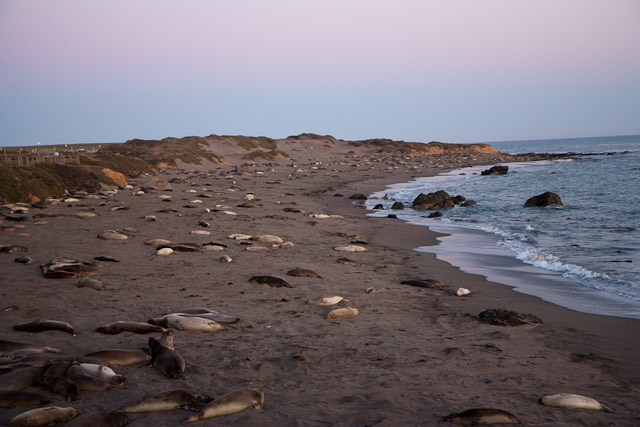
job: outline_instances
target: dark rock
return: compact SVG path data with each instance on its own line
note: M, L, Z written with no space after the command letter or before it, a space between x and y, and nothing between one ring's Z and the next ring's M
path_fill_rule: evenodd
M452 199L456 205L457 204L464 202L466 199L465 197L461 195L458 195L452 198Z
M444 215L441 212L437 211L431 213L426 217L429 218L434 218L441 217Z
M403 203L399 202L394 202L391 208L391 209L398 210L403 210L404 208L404 207Z
M394 219L398 217L394 214L389 214L388 213L387 218L391 218Z
M478 314L478 319L482 322L494 325L507 326L529 325L542 324L542 320L535 315L518 313L514 311L506 309L488 309Z
M282 287L293 288L285 279L275 276L269 275L260 275L258 276L254 276L249 279L250 282L261 284L265 284L271 287Z
M467 207L472 206L477 204L477 202L473 200L468 200L466 201L459 206L463 207Z
M20 245L0 245L0 252L5 253L10 253L8 254L19 252L27 252L28 248L25 247Z
M367 200L367 196L363 194L357 193L350 196L349 199L356 200Z
M306 269L298 267L288 271L286 274L290 276L299 277L321 278L321 276L311 270Z
M441 281L433 279L426 279L422 280L406 280L401 282L401 284L412 286L428 288L444 288L445 284Z
M524 207L533 207L556 206L563 206L561 199L557 194L550 192L546 192L539 195L530 198L525 202Z
M27 256L21 256L14 259L15 262L25 264L31 264L33 261L31 257Z
M109 262L120 262L119 260L113 257L104 255L102 255L94 257L95 260Z
M374 206L373 209L375 210L380 209L384 209L383 205L382 204L378 204Z
M493 174L498 175L503 175L507 174L508 170L508 166L501 165L497 165L485 170L481 172L481 175L489 175Z
M418 209L422 210L429 209L440 209L453 208L455 204L451 196L443 190L440 190L434 193L425 194L421 193L414 199L412 206L413 209Z

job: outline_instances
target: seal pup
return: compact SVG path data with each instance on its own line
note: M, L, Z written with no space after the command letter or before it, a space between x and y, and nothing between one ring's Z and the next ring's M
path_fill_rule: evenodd
M50 406L48 407L36 408L17 415L10 420L10 426L40 426L61 423L71 420L77 416L78 412L74 407L68 407Z
M461 425L466 425L471 426L475 425L498 424L523 424L520 420L512 414L506 411L500 409L486 408L477 408L466 410L458 414L452 414L447 416L442 420Z
M328 319L332 319L343 318L347 319L354 318L359 315L359 311L357 308L348 307L344 308L341 308L333 310L328 313Z
M104 350L86 354L85 357L89 360L97 361L99 362L117 366L128 366L144 362L150 360L151 357L149 353L143 350L125 349L112 349L110 350Z
M179 312L168 313L158 318L153 318L148 322L151 323L162 326L168 326L164 323L167 316L176 315L184 317L201 317L206 319L213 320L219 323L235 323L240 320L238 317L230 316L211 310L202 308L196 308L192 309L186 309Z
M131 404L127 405L123 408L123 412L134 413L139 413L161 411L166 411L178 409L186 409L193 410L200 407L206 403L212 400L211 397L183 389L174 389L145 397Z
M150 319L150 323L157 321L162 322L163 325L176 330L211 332L215 332L224 328L221 324L215 321L196 315L187 315L183 316L178 313L174 314L170 314L163 316L159 319Z
M572 408L583 409L600 410L606 412L613 412L610 408L606 407L596 400L592 398L575 394L562 393L558 394L544 396L539 399L539 403L546 406L561 408Z
M184 358L174 350L164 346L157 340L153 338L149 338L148 343L151 353L151 364L162 373L169 378L184 378L184 373L186 366Z
M51 330L57 330L69 333L75 336L77 333L72 325L67 322L52 320L36 320L31 322L15 325L13 328L18 331L22 331L26 332L35 333Z
M265 284L271 287L282 287L293 288L285 279L275 276L269 275L258 275L250 278L249 281L250 282L261 284Z
M189 423L208 418L228 415L242 411L251 407L258 409L262 409L264 402L264 393L253 389L246 389L244 390L234 391L214 400L203 408L202 411L184 420L183 424Z
M51 403L51 400L45 395L38 393L23 391L17 391L0 391L0 408L11 408L21 406L38 406L38 405Z
M96 331L101 333L108 334L118 334L124 331L132 332L139 334L143 334L155 332L164 332L166 329L156 325L148 324L150 323L127 321L117 321L97 328Z
M0 353L15 353L20 351L31 352L47 352L56 353L60 351L56 348L48 347L40 347L29 344L15 342L3 340L0 340Z

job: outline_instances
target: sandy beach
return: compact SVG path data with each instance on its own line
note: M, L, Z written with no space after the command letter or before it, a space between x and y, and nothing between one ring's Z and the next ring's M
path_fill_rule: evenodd
M159 338L160 333L107 335L96 332L96 328L118 320L145 322L152 317L202 306L241 319L216 332L174 331L175 350L187 361L184 379L169 379L147 363L112 368L126 378L126 385L105 391L81 391L78 400L66 402L63 397L40 388L57 406L74 406L81 417L120 408L148 395L177 388L193 390L216 398L233 391L250 388L264 392L264 407L201 421L193 425L274 426L374 426L450 425L442 417L473 408L499 408L532 425L631 426L640 424L640 321L585 314L563 308L459 270L413 248L437 243L435 232L391 218L371 218L353 195L383 190L386 185L461 167L510 161L506 156L492 154L408 156L353 149L341 152L316 143L291 150L291 159L276 158L273 162L189 165L128 177L128 186L109 196L72 195L76 200L29 208L30 221L3 221L0 244L25 246L27 253L0 253L0 339L59 349L59 354L77 358L98 350L146 348L149 337ZM104 290L76 286L78 278L45 279L39 266L60 256L98 263L100 271L89 276L102 282ZM595 398L614 412L547 407L537 403L540 397L557 393L573 393ZM499 326L478 322L476 315L494 307L538 316L544 323L537 325ZM127 414L131 426L177 426L194 412L178 408L172 411ZM14 330L12 326L41 318L70 322L78 332L76 336L60 331L29 333ZM155 247L144 243L152 238L199 245L201 250L158 256ZM277 236L293 245L229 239L233 233ZM248 281L255 275L273 275L285 279L292 287L275 287ZM357 307L359 316L349 319L327 319L331 309ZM444 287L426 288L404 285L402 281L427 279L444 282ZM30 407L0 408L1 426ZM127 233L127 240L98 240L97 235L108 229ZM338 295L347 300L329 308L308 301ZM320 277L294 277L286 274L296 267L313 271ZM359 245L367 251L343 253L334 249L342 245ZM94 261L94 256L114 256L119 262ZM13 261L24 254L34 259L30 265ZM206 250L208 241L223 244L222 250ZM459 298L454 294L462 286L473 294ZM219 261L226 254L232 262Z

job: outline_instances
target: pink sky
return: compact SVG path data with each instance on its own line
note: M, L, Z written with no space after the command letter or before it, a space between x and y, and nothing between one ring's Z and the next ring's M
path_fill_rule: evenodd
M46 141L111 140L216 133L267 134L278 138L307 130L346 138L389 137L398 139L464 141L579 136L640 132L640 2L629 0L446 1L411 0L321 1L66 1L0 0L0 145L25 144L34 139ZM267 118L260 116L266 107L270 110ZM300 115L301 103L309 115ZM345 116L357 117L349 123Z

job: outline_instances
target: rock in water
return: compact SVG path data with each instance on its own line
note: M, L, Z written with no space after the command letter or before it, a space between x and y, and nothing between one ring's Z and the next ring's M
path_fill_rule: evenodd
M442 190L440 190L434 193L429 193L425 195L424 193L420 193L414 200L412 206L413 209L425 210L453 208L455 206L455 202L449 194Z
M503 175L507 174L508 170L508 166L502 165L498 165L482 171L480 175L489 175L493 174L498 175Z
M399 202L394 202L392 206L391 205L391 209L396 210L403 210L404 208L404 207L403 203Z
M525 202L524 207L533 207L556 206L563 206L561 199L557 194L550 192L546 192L539 195L530 198Z

